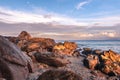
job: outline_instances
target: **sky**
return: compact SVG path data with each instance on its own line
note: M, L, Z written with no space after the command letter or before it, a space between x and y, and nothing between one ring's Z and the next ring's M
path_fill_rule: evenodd
M0 35L11 36L16 36L22 31L28 31L32 36L37 37L47 37L52 38L58 40L104 40L108 39L113 40L120 40L120 0L0 0Z

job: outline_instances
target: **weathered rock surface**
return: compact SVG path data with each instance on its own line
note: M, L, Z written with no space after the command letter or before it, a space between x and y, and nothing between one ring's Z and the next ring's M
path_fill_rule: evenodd
M5 38L1 36L0 37L0 72L3 78L7 79L8 80L26 80L27 77L30 71L31 72L32 70L32 62L31 62L29 57L21 52L17 47L18 46L16 46Z
M24 31L22 31L19 35L18 37L5 37L8 39L12 42L16 44L22 51L25 51L29 53L29 52L36 51L41 52L45 52L49 51L52 52L54 44L55 45L56 44L54 40L49 38L39 38L31 37L31 36L28 32Z
M102 56L101 54L101 58L103 62L102 64L103 64L102 70L103 72L112 76L115 75L120 76L120 54L118 54L114 52L111 50L107 51L106 50Z
M99 63L99 61L98 56L94 55L88 55L83 61L84 65L90 69L94 70Z
M32 37L31 36L28 32L24 31L23 31L19 34L18 38L21 39L25 40L23 39L28 40Z
M52 52L52 49L55 44L55 41L53 39L47 38L32 38L27 41L25 49L28 51L26 52L36 51L37 50L39 52L43 52L45 51L43 50Z
M54 46L53 51L55 54L66 55L70 55L70 56L74 54L74 52L77 48L77 44L73 42L64 41L66 42L62 43L59 43Z
M39 38L31 37L31 35L25 31L22 31L18 37L5 37L8 39L12 42L16 44L25 54L21 53L21 51L14 45L2 37L0 37L1 40L0 45L0 79L15 80L25 80L29 72L32 72L31 60L28 58L30 57L34 63L34 68L36 72L32 73L30 73L29 78L26 79L28 80L37 80L38 77L38 80L84 80L109 80L120 79L120 55L110 50L108 51L103 51L98 49L94 50L90 48L83 48L82 50L78 48L76 43L72 42L65 41L64 43L56 43L53 39L47 38ZM80 76L82 76L82 78L78 78ZM109 77L112 76L114 77ZM32 75L32 79L31 77Z
M44 54L36 53L34 54L36 59L38 62L46 64L53 67L60 67L64 66L69 62L67 60L55 57L51 56L52 55Z
M83 49L86 50L82 52L88 56L83 60L84 65L89 68L93 70L97 65L97 69L98 69L103 72L109 75L110 76L120 76L120 54L117 53L111 50L107 51L104 51L104 52L100 50L95 50L91 51L90 49Z
M83 48L82 54L87 55L92 54L92 49L90 48Z
M78 76L78 75L71 71L57 70L51 70L44 72L42 75L41 74L37 80L82 80L82 77Z

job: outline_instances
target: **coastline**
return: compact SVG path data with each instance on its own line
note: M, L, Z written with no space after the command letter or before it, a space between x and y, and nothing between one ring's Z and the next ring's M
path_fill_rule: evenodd
M6 62L6 70L8 70L8 65L13 66L8 72L11 72L9 73L3 74L3 71L0 72L1 73L1 77L4 78L8 79L9 77L6 75L13 75L11 79L9 80L16 80L16 77L22 77L23 80L54 80L52 79L56 80L56 78L63 80L109 80L120 79L120 64L119 66L120 60L120 55L117 53L111 50L103 51L105 50L97 49L96 50L89 48L83 48L81 49L75 41L66 41L63 43L59 42L58 44L54 39L46 38L33 38L28 32L24 31L20 33L21 34L17 37L5 37L10 41L6 41L1 35L1 39L0 43L1 43L0 51L3 56L0 56L2 60L0 60L1 62L4 61ZM26 58L25 56L21 54L21 52L27 56L27 60L29 56L28 64L30 65L28 66L25 65L21 67L15 67L15 69L23 70L24 66L28 68L28 69L27 73L23 73L21 76L21 73L17 72L18 74L17 76L13 76L17 73L13 70L14 66L19 66L17 64L23 65L20 61L27 62L23 60L25 59L20 59L16 60L16 58L19 58L18 55L24 56ZM18 53L20 48L20 53L15 55L14 56L13 52L17 53L18 50ZM4 42L4 44L12 46L8 48L7 46L3 45L2 46L3 42ZM62 76L64 76L60 73L66 73L65 77L63 79ZM47 76L49 77L46 77L44 76L51 75L53 74L53 77ZM4 50L4 46L8 52L7 54L5 50ZM29 74L25 77L23 77L24 74ZM16 52L16 47L19 47L19 50L18 48ZM12 49L12 51L7 50L9 49ZM11 42L15 44L13 45L14 44L11 45ZM2 64L0 67L3 68ZM7 55L5 58L4 55ZM3 41L4 39L6 42ZM15 57L10 57L13 56ZM51 70L53 71L48 71ZM55 74L58 73L60 74ZM6 60L7 58L7 62ZM115 62L115 66L114 64Z

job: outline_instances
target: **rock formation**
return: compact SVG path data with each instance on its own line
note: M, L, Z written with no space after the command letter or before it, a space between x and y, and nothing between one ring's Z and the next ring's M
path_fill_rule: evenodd
M31 73L32 69L32 64L31 60L27 55L22 53L17 47L18 46L16 46L12 43L6 39L4 37L0 36L0 72L3 78L7 79L8 80L26 80L27 77L30 71Z
M98 56L92 55L90 55L86 57L83 61L84 65L88 67L90 69L94 70L99 63L99 61Z
M120 54L118 54L114 52L111 50L107 51L106 50L102 56L101 54L101 58L103 62L102 65L103 63L102 71L107 74L111 75L115 75L120 76Z
M71 71L57 70L51 70L44 72L42 75L41 74L37 80L82 80L82 78L73 72Z
M41 38L31 37L31 36L28 32L24 31L22 31L19 35L18 37L5 37L0 36L0 80L2 79L11 80L56 80L103 80L120 79L120 54L116 54L118 53L112 51L112 50L107 51L103 51L98 49L94 50L90 48L86 48L80 49L75 42L70 42L66 41L63 43L56 43L55 40L48 38ZM33 65L34 67L34 71L36 72L33 72ZM17 46L13 45L16 44ZM86 65L87 68L85 68ZM82 78L80 77L81 75L82 77ZM16 47L18 46L19 48ZM32 72L34 73L30 73L31 72ZM21 48L21 52L20 50Z
M28 32L24 31L22 31L19 35L18 37L5 37L8 39L12 42L16 44L21 50L29 53L30 52L35 51L42 52L47 51L51 51L52 53L52 49L55 44L55 41L53 39L47 38L39 38L31 37L31 36Z
M48 65L54 67L60 67L64 66L69 62L67 60L59 58L54 57L50 55L46 54L34 53L36 54L34 54L37 61Z
M19 34L18 38L21 39L25 40L23 39L28 40L32 37L31 36L28 32L24 31L23 31Z
M77 48L77 44L73 42L71 42L65 41L64 43L60 43L56 44L53 48L53 52L57 54L61 55L64 54L62 55L66 54L64 55L70 55L70 56L74 54L74 52Z
M103 72L109 75L110 76L120 76L120 54L117 53L111 50L102 52L101 50L96 50L92 51L87 49L87 52L86 50L82 52L85 54L87 54L87 56L83 61L84 65L89 68L93 70L93 68L94 70L96 66L98 67L96 68Z

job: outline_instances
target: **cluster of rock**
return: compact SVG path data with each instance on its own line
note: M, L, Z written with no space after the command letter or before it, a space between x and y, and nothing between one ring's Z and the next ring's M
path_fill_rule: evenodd
M22 31L19 35L18 37L5 37L8 39L12 42L16 44L21 50L27 52L28 53L34 51L43 52L47 51L51 51L53 46L55 45L55 41L53 39L47 38L39 38L31 37L31 36L28 32L24 31Z
M116 53L111 50L107 51L95 50L93 50L89 48L84 48L81 54L80 51L80 50L75 42L70 42L66 41L63 43L56 43L53 39L47 38L40 38L32 37L28 32L24 31L23 31L17 36L19 37L6 37L0 36L0 80L2 79L9 80L103 80L120 79L120 55ZM109 77L111 76L118 76L116 77ZM84 67L85 65L87 68ZM108 74L109 76L105 75ZM105 73L107 74L102 74Z
M56 53L53 52L56 50L61 51L64 49L60 49L54 48L58 45L53 39L47 38L39 38L31 37L31 35L25 31L22 31L18 37L6 37L0 36L0 79L13 80L27 80L30 73L32 73L36 71L34 70L38 70L42 68L39 68L42 64L43 68L46 64L49 68L52 67L56 68L65 66L70 62L68 61L62 57L55 57ZM42 75L37 79L39 80L46 80L50 79L50 80L59 79L64 80L64 79L68 80L72 79L71 80L75 79L76 80L81 80L80 76L79 76L73 72L72 71L68 71L58 70L57 71L53 69L54 70L51 70L50 74L53 75L57 73L58 73L59 74L55 76L57 77L51 77L51 79L49 77L47 78L44 77L40 79L40 78ZM66 56L68 54L73 54L69 52L71 51L73 51L78 46L74 43L70 42L65 42L64 45L66 49L68 52L66 52ZM63 78L62 76L63 72L65 74ZM43 75L48 75L44 73L43 73ZM62 54L63 53L59 53L58 55ZM68 46L73 46L69 48ZM39 64L39 67L38 66ZM74 76L71 76L72 75Z
M79 55L79 53L76 54L75 52L78 47L76 43L74 42L70 42L66 41L63 43L58 43L53 47L53 51L56 55L57 54L65 55L63 54L71 56L74 55Z
M29 74L29 72L33 72L32 71L33 66L32 68L32 62L30 58L25 54L21 52L19 48L17 46L10 42L6 39L4 37L0 36L0 77L5 78L7 80L26 80Z
M86 56L84 60L83 61L85 66L92 70L99 70L109 75L110 76L116 76L120 77L120 54L117 53L111 50L107 51L95 50L89 49L85 49L83 52L83 54L87 55Z

